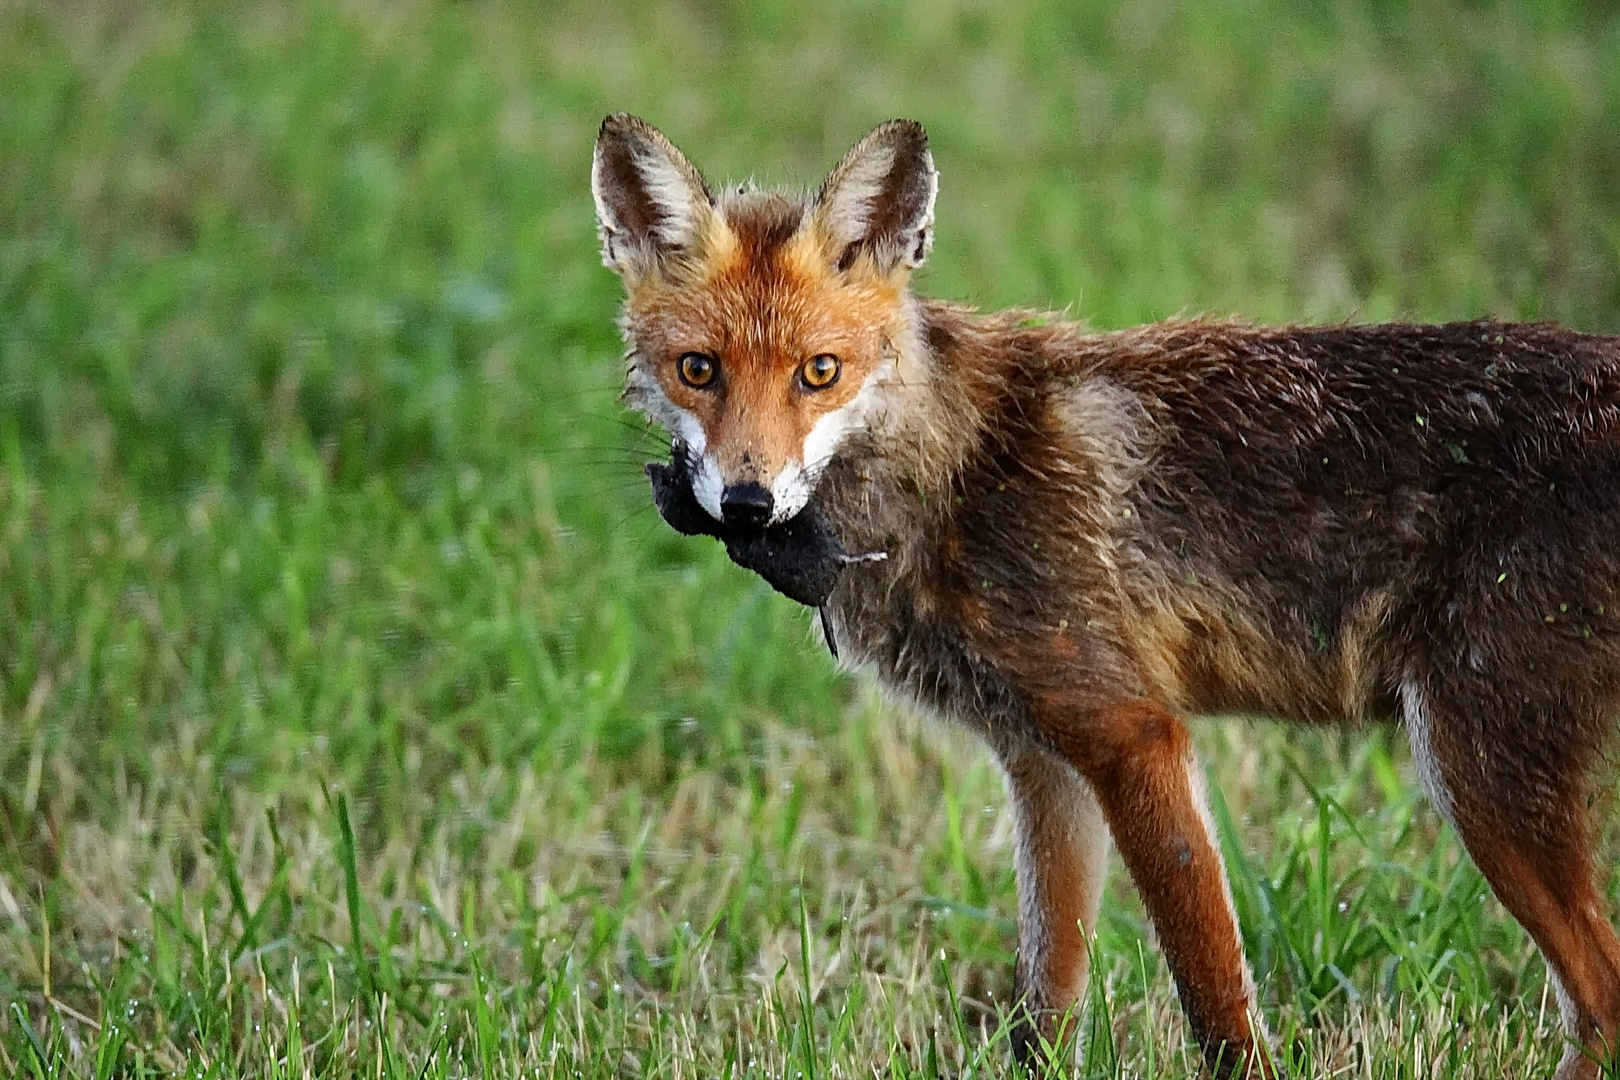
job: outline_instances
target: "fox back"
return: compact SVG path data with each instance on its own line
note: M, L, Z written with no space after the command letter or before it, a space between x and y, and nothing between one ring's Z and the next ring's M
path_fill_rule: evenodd
M822 626L845 656L918 705L977 729L1002 764L1016 821L1020 940L1015 1054L1038 1068L1082 994L1110 838L1143 897L1205 1059L1218 1074L1271 1075L1265 1036L1183 717L1232 711L1306 723L1404 723L1421 781L1500 897L1544 951L1570 1040L1558 1076L1591 1077L1620 1034L1620 948L1594 883L1590 782L1620 707L1620 342L1551 326L1495 323L1264 328L1233 321L1181 320L1106 334L1027 310L987 314L911 295L908 276L930 250L937 177L921 126L891 121L860 142L813 195L712 188L665 138L638 120L617 115L604 122L592 175L605 261L626 280L627 402L668 427L682 482L720 536L770 531L814 513L829 522L845 562L823 606Z

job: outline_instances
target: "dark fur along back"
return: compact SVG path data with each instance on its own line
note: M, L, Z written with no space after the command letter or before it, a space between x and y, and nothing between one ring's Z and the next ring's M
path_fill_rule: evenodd
M1432 668L1491 681L1505 670L1529 673L1559 701L1584 684L1592 708L1612 700L1620 647L1620 342L1546 326L1474 323L1267 329L1213 322L1170 323L1114 334L1084 335L1067 326L1016 328L932 304L926 312L938 378L982 399L981 428L935 497L895 475L879 509L872 464L851 453L841 496L835 474L821 500L845 531L845 546L902 546L889 562L851 570L833 600L856 638L872 633L875 656L932 703L951 682L974 700L993 690L962 674L976 662L1000 670L1059 639L1138 690L1195 712L1248 711L1307 721L1396 717L1399 684ZM926 630L931 612L947 616L958 634ZM904 617L882 618L903 597Z
M1172 371L1153 371L1141 386L1162 401L1175 431L1142 499L1142 528L1180 573L1230 580L1267 618L1272 634L1297 649L1334 652L1371 606L1385 612L1369 674L1378 697L1425 670L1545 673L1581 641L1589 662L1614 662L1620 580L1620 353L1613 344L1551 328L1467 323L1431 328L1396 326L1270 333L1230 342L1198 368L1197 386L1179 386ZM1200 689L1204 708L1273 706L1312 718L1311 708L1288 710L1284 702L1225 700L1215 685Z

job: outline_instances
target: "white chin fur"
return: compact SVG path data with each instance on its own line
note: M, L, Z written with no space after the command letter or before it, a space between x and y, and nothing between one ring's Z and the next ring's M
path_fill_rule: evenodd
M801 511L809 500L810 490L809 480L803 467L799 462L789 462L778 474L772 485L773 509L769 524L776 525L791 518Z
M718 466L711 455L695 451L691 455L691 478L693 495L706 512L717 521L724 522L721 502L723 484Z

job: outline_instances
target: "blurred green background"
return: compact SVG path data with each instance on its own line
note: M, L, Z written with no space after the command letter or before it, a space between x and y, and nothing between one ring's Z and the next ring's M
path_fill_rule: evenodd
M364 858L406 835L412 844L450 828L467 859L484 852L529 776L573 777L579 802L546 827L618 834L587 810L632 790L658 804L694 774L762 793L774 731L816 741L829 832L882 836L881 804L844 786L848 730L887 722L810 642L803 613L727 563L717 545L674 536L653 515L639 467L661 443L618 407L617 281L598 263L587 179L592 141L604 113L630 110L662 128L708 176L813 186L863 132L893 115L925 123L941 175L936 249L916 288L981 305L1052 306L1104 328L1196 311L1276 321L1515 317L1620 332L1620 16L1611 2L1109 3L504 3L486 0L249 3L8 0L0 4L0 895L0 991L46 1019L45 922L72 956L114 954L153 935L151 908L252 830L267 808L330 838L333 791L346 791ZM1306 806L1305 785L1220 743L1212 770L1235 804ZM277 887L269 846L242 903L209 893L227 927ZM122 844L128 871L99 878L73 861ZM1010 918L1010 874L997 855L985 901ZM1392 760L1327 741L1310 758ZM996 971L1010 953L1003 921L985 938ZM394 878L361 866L361 887L384 895ZM509 865L534 872L537 837Z

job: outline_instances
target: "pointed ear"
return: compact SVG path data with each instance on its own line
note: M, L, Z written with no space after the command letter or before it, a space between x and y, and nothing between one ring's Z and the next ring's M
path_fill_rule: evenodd
M594 152L591 178L604 264L620 273L647 271L663 256L695 249L712 217L713 199L701 175L661 132L637 118L623 113L608 116L603 122Z
M827 179L817 197L815 214L822 231L833 243L837 268L847 270L862 253L870 255L881 272L888 273L900 267L913 268L922 264L932 244L933 211L938 181L923 126L913 120L893 120L878 127L853 148Z

